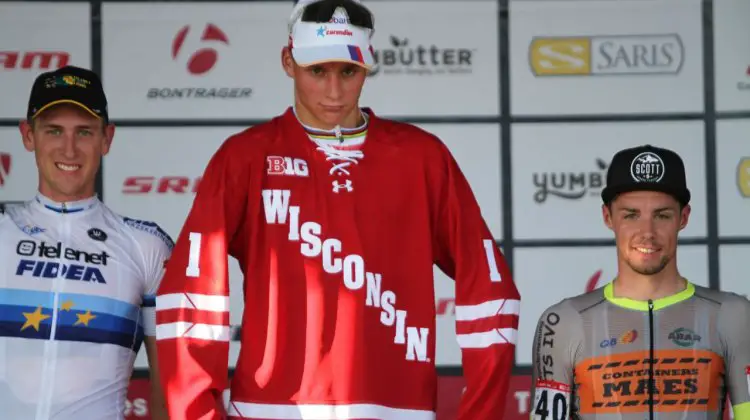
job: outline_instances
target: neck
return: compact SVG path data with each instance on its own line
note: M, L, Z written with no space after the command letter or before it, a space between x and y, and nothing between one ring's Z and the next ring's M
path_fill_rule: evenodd
M296 102L294 108L295 114L300 122L305 125L319 130L334 131L337 126L341 129L352 129L361 126L365 121L365 117L359 107L354 108L342 118L338 121L334 123L327 123L318 118L297 101Z
M96 194L93 188L88 188L77 194L66 194L53 190L55 189L50 188L43 184L41 184L38 190L40 195L50 201L58 203L69 203L88 200L95 197Z
M635 272L629 267L623 269L622 264L617 277L613 283L615 296L640 301L654 300L659 299L673 295L683 290L687 287L687 282L679 273L674 262L672 262L659 273L652 275L645 275Z

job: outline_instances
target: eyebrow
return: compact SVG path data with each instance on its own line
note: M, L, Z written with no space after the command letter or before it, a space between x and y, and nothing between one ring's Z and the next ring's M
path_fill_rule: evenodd
M661 207L656 209L655 210L654 208L653 213L658 213L666 211L674 211L675 209L671 207ZM637 209L633 208L624 208L620 209L621 212L625 212L640 213L641 211Z
M57 128L61 129L65 127L62 126L57 124L51 123L41 123L41 127L46 128ZM93 129L96 127L91 125L84 124L82 125L78 125L73 128L80 129Z

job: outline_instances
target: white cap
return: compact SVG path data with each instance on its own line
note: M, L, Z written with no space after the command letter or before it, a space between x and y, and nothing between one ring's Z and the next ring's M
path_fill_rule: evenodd
M300 67L327 62L350 62L361 66L369 70L375 64L374 53L371 43L373 30L351 24L344 8L340 7L336 9L330 21L326 23L302 22L301 20L305 6L320 0L300 0L294 7L289 22L289 45L294 59ZM354 1L361 4L359 0Z

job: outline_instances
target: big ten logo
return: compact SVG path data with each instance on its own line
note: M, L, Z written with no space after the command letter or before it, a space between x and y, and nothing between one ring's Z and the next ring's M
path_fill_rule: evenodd
M190 24L183 26L178 32L173 40L172 47L172 59L177 60L183 50L186 43L191 44L188 49L194 52L187 58L187 68L189 72L194 75L203 75L212 69L218 60L218 52L215 47L222 45L229 45L229 40L225 33L216 25L210 23L205 25L203 31L198 40L187 37L191 32ZM203 44L212 45L209 47Z
M737 182L739 190L741 195L746 198L750 198L750 157L745 157L740 160L737 169Z
M125 405L124 416L127 418L140 418L149 416L148 401L143 398L136 398L132 400L132 403L130 399L126 399Z
M306 161L298 158L275 156L268 156L267 159L268 166L267 173L271 175L282 175L306 177L309 175L309 169Z

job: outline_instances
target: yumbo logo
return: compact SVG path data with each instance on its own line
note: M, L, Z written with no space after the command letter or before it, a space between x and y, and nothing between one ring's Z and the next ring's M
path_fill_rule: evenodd
M450 48L440 47L434 44L421 44L413 45L408 38L401 38L391 35L389 39L391 48L374 49L374 54L376 65L368 75L373 76L381 73L385 75L419 75L468 74L472 73L473 63L476 53L476 49L460 48Z
M737 182L740 194L746 198L750 198L750 157L745 157L740 160L737 169Z
M675 344L681 347L691 347L696 343L700 342L702 337L691 330L686 328L677 328L669 334L668 339L672 341Z
M581 199L587 195L598 195L603 187L606 175L607 163L601 159L595 159L596 169L588 172L535 172L533 175L533 184L538 188L533 197L536 202L540 204L544 203L550 195L570 200Z
M640 75L665 74L679 74L685 59L684 47L680 36L676 34L637 35L586 36L566 37L534 37L529 46L529 56L531 71L536 77L549 76Z

